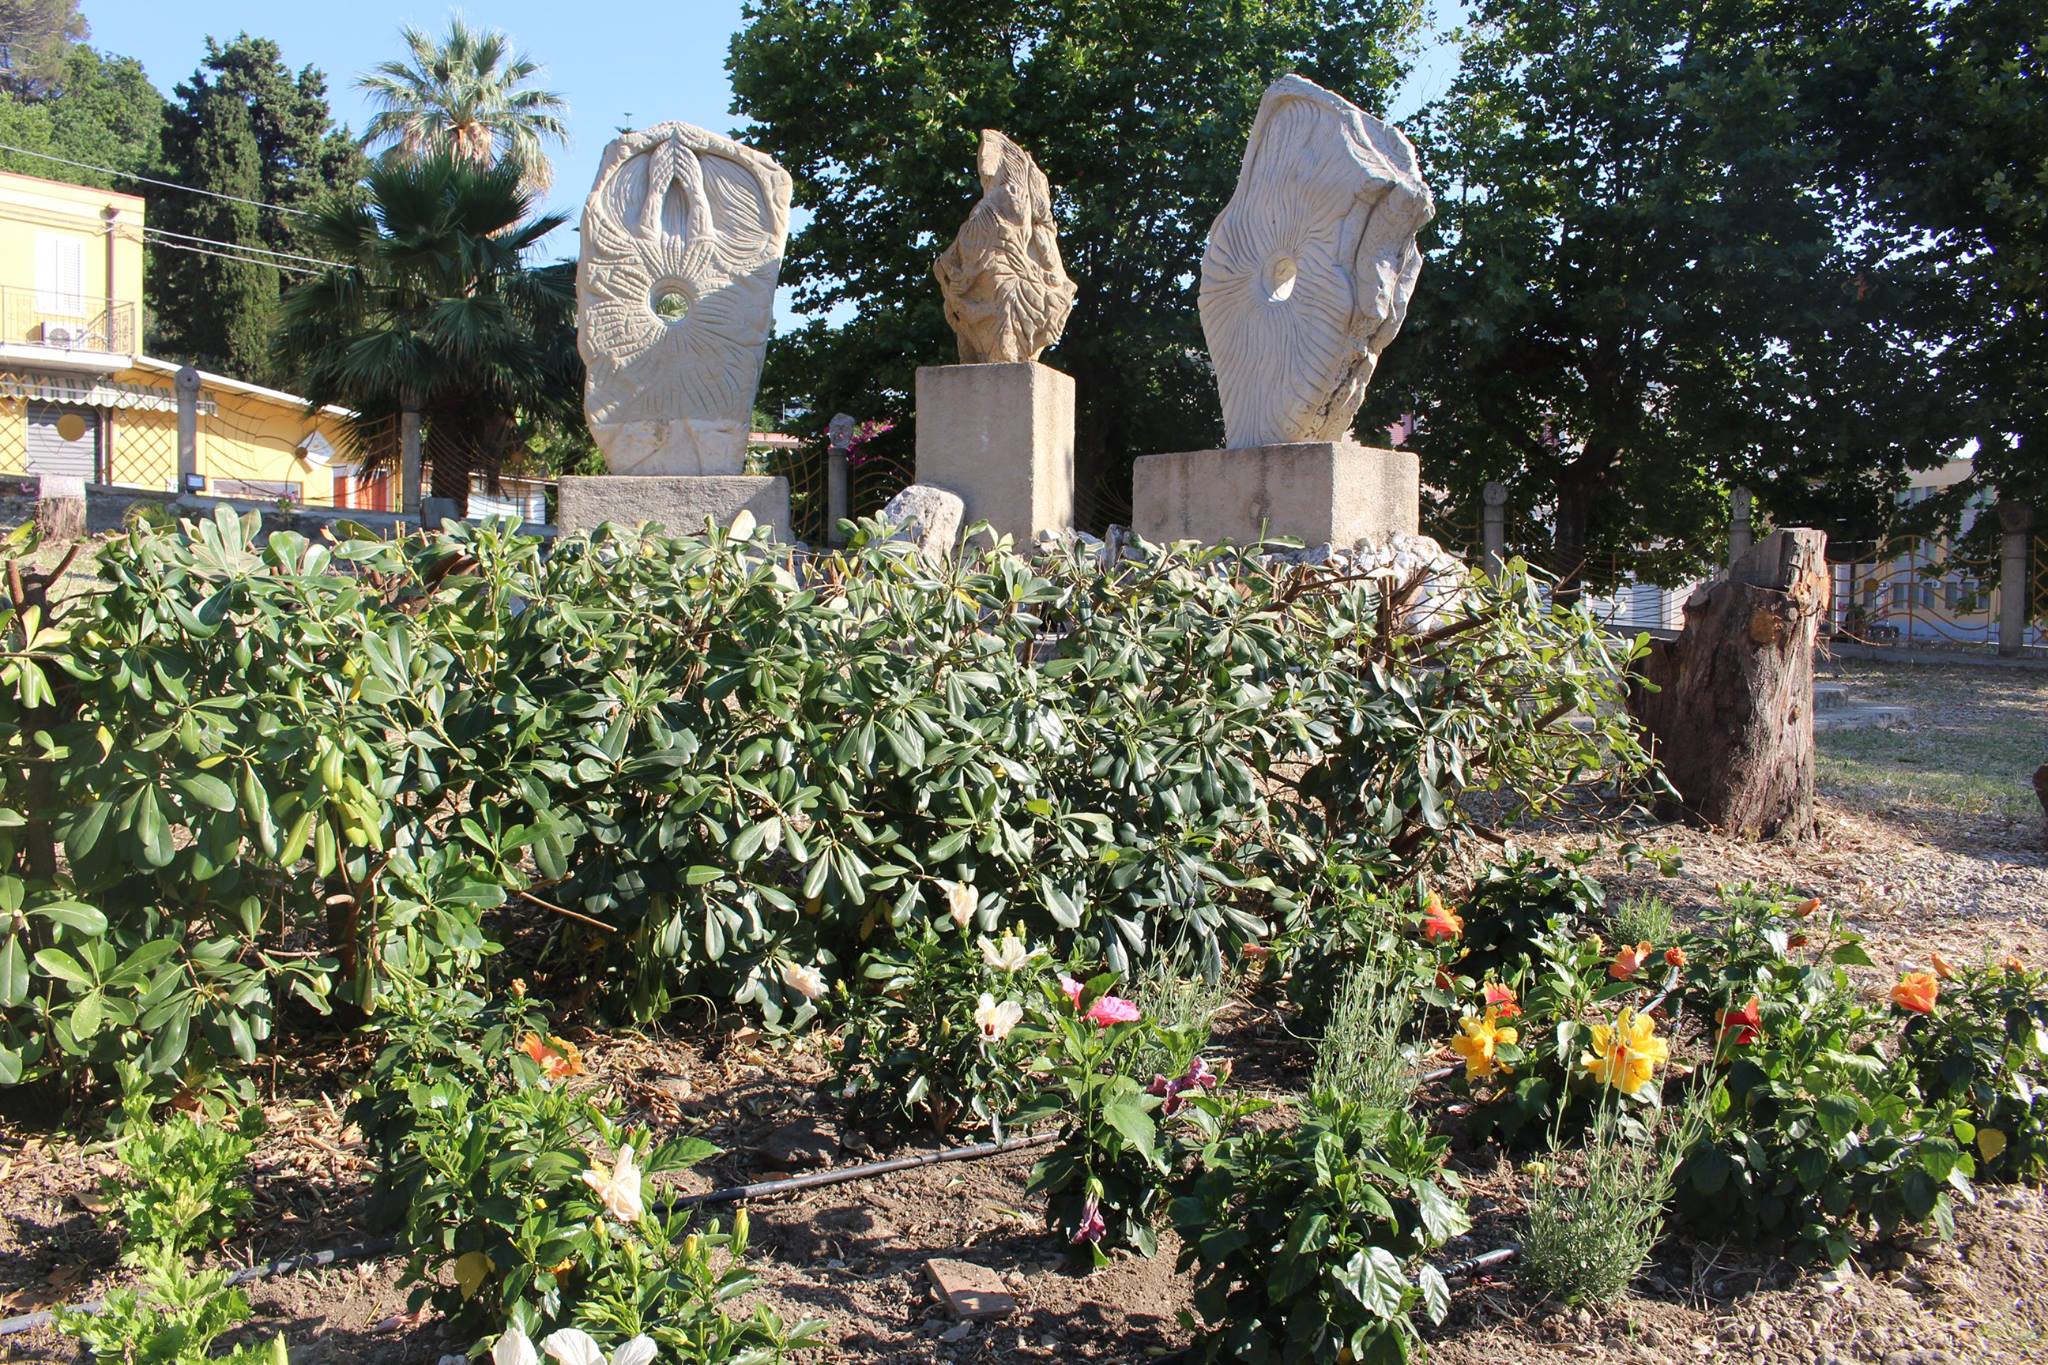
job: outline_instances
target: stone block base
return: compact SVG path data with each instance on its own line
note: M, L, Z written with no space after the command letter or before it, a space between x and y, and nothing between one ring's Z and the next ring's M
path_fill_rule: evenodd
M920 367L916 374L916 481L942 488L962 498L966 525L983 521L1027 548L1039 531L1071 528L1074 514L1074 383L1070 376L1034 362Z
M1307 545L1351 545L1362 540L1381 541L1394 534L1417 534L1419 527L1419 461L1413 453L1365 447L1349 440L1148 455L1135 460L1133 472L1133 529L1147 540L1252 543L1265 538L1292 537Z
M791 540L790 494L787 480L781 477L740 475L706 476L563 475L558 481L556 525L562 536L589 531L608 521L633 526L651 522L674 534L702 533L707 518L723 528L743 509L781 540Z
M593 436L605 456L607 468L616 475L739 475L744 470L749 430L746 421L676 418L601 425L593 429Z

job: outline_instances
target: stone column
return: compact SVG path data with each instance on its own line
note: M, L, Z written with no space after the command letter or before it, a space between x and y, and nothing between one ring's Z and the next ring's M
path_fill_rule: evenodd
M401 467L400 476L401 506L399 510L405 515L416 516L420 511L422 464L421 415L417 410L407 409L401 413Z
M1485 571L1489 576L1498 577L1503 567L1505 558L1505 506L1508 494L1505 484L1498 481L1487 481L1482 490L1483 512L1483 562Z
M1731 522L1728 540L1728 563L1732 565L1742 560L1753 544L1753 493L1748 487L1739 485L1730 492Z
M199 481L198 439L197 432L198 405L201 382L198 371L190 366L180 367L173 378L177 404L178 493L187 494L202 491Z
M965 504L965 524L987 521L998 535L1009 535L1021 549L1029 546L1039 531L1071 529L1074 515L1074 383L1071 376L1032 361L921 367L916 372L916 481L954 492Z
M2024 645L2030 605L2030 564L2035 516L2033 508L2028 504L2006 499L1996 506L2001 530L2001 558L1998 651L2001 656L2018 656Z

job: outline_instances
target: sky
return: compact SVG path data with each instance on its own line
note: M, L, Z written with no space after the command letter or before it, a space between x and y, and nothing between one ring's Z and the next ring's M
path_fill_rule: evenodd
M518 47L546 67L538 82L568 99L569 144L553 151L555 175L548 206L576 220L605 146L621 129L677 119L727 133L738 126L724 65L729 39L740 22L739 0L490 0L463 8L472 25L506 31ZM445 33L450 6L425 0L282 0L81 0L94 48L137 58L166 96L199 65L208 35L226 43L242 31L275 40L292 70L311 64L325 72L334 117L359 133L374 112L354 82L377 63L404 55L398 31L405 24ZM1455 50L1438 40L1427 48L1389 110L1397 122L1446 87L1456 66ZM545 243L549 255L573 254L573 228L562 228ZM1439 0L1438 9L1454 19L1462 9L1458 0Z

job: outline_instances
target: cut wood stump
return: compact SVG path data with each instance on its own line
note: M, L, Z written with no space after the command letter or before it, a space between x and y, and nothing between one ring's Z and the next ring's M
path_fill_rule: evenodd
M1652 641L1629 697L1630 710L1649 732L1653 752L1682 801L1682 813L1723 832L1745 838L1807 838L1816 835L1812 652L1832 592L1823 531L1795 528L1776 531L1737 559L1724 576L1699 587L1686 602L1683 629L1675 641Z

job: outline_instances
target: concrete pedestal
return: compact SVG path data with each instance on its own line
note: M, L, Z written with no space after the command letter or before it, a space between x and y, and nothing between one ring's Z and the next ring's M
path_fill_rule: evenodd
M1039 531L1070 529L1074 513L1074 383L1070 376L1034 362L920 367L916 374L916 479L957 494L964 501L966 525L984 521L1025 548Z
M704 476L613 475L563 476L558 480L556 525L562 535L587 532L608 521L630 526L651 522L674 534L702 533L707 517L720 526L727 526L742 509L750 511L758 523L784 542L792 538L789 485L783 477L740 475Z
M1348 440L1149 455L1135 460L1133 472L1133 529L1147 540L1252 543L1264 537L1293 537L1310 546L1327 543L1340 546L1419 532L1419 461L1413 453L1365 447Z

